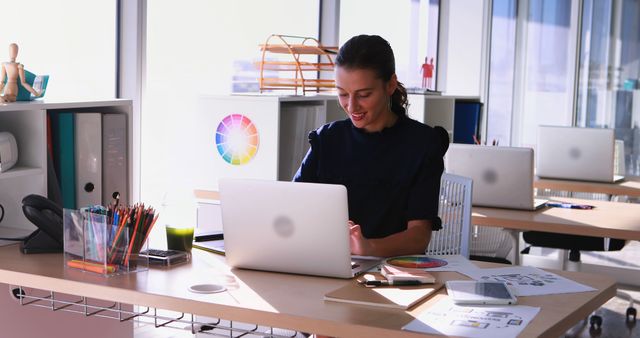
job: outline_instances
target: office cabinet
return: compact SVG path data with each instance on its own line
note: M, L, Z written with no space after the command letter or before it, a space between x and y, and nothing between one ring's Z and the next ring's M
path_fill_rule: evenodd
M223 177L251 178L290 181L309 148L308 133L329 122L346 118L334 95L297 96L254 94L247 95L209 96L200 98L198 105L198 127L195 148L198 164L196 169L195 189L218 190L218 179Z

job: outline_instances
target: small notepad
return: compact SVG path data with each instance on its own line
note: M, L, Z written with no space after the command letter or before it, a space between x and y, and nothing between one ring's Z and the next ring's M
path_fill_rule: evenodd
M437 291L444 285L441 283L429 284L414 286L391 286L367 287L361 284L358 281L354 280L344 286L328 293L324 297L324 301L331 301L365 305L404 309L410 308Z

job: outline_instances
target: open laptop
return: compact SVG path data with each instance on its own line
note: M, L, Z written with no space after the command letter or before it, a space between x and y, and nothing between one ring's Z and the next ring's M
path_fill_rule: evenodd
M615 175L615 165L614 161L615 151L614 129L549 126L538 126L536 175L541 177L580 180L606 182L615 182L623 179L623 176Z
M219 179L219 185L222 217L227 264L233 267L301 274L343 278L351 278L374 267L380 263L380 259L352 259L349 238L347 192L345 187L340 185L301 183L246 179Z
M503 147L461 144L451 144L445 158L445 166L446 172L472 178L473 186L472 205L481 206L528 210L535 210L543 206L548 201L540 199L534 199L533 186L533 150L529 148Z

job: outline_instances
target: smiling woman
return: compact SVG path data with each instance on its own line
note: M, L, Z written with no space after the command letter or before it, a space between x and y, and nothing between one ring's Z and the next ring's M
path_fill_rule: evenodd
M390 81L385 82L380 79L378 79L374 71L366 69L351 69L339 67L336 70L336 87L338 90L339 101L341 106L348 115L355 126L370 132L380 131L387 127L391 126L397 121L397 116L391 112L389 98L396 89L398 85L395 75Z
M348 192L349 210L351 237L351 252L359 255L388 256L424 253L431 237L431 231L441 229L441 222L437 215L440 178L443 171L443 156L448 144L448 138L435 129L408 118L406 114L407 100L406 91L396 76L394 54L388 42L379 36L361 35L349 39L340 49L336 59L336 83L340 104L349 118L325 125L308 135L311 147L294 178L295 181L340 184L344 185Z

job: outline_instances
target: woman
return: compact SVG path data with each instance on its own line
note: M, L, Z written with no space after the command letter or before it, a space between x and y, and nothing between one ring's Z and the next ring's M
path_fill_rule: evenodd
M352 254L387 257L398 255L424 253L431 237L431 231L441 229L441 222L437 215L440 178L443 171L443 156L448 146L448 136L428 126L408 118L406 114L407 100L406 90L397 79L393 52L387 41L378 36L361 35L352 38L341 47L336 58L336 85L340 104L348 116L345 120L330 123L309 134L311 147L295 176L293 181L338 184L346 186L348 192L351 242Z

